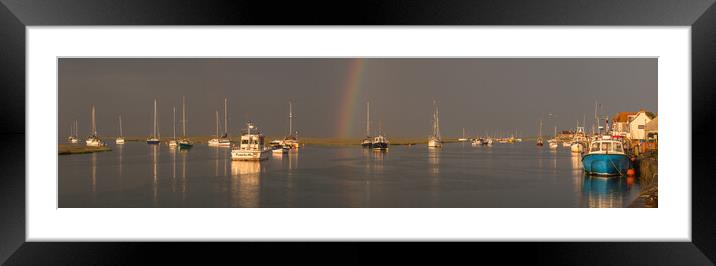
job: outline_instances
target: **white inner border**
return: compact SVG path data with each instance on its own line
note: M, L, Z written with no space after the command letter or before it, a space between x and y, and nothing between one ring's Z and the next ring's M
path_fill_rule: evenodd
M100 27L27 27L27 133L26 137L27 153L27 241L88 241L263 240L435 240L538 241L691 241L691 124L690 27ZM659 205L657 209L502 208L388 209L375 208L353 209L298 208L294 209L152 208L121 209L111 208L57 209L57 155L54 148L58 140L47 135L56 136L57 122L49 117L57 117L57 57L82 57L297 57L350 57L354 56L423 57L658 57L658 96L661 156Z

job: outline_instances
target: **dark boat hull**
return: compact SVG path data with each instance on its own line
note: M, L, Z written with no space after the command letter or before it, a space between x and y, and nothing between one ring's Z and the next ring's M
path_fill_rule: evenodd
M372 148L372 143L363 143L361 144L363 148Z
M384 150L388 149L388 143L384 143L381 142L377 143L372 143L372 149L380 150Z

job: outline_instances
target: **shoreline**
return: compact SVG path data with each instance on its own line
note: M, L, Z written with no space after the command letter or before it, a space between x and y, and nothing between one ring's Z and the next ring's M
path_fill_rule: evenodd
M101 147L91 147L80 144L59 144L58 149L58 155L83 154L110 151L112 150L107 146Z

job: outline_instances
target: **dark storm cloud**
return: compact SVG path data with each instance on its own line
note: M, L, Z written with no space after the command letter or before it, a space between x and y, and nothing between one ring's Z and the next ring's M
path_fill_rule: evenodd
M431 129L432 99L439 101L442 135L457 137L465 127L469 135L513 131L525 136L535 136L539 119L545 119L545 133L551 134L555 124L561 128L572 128L586 115L588 128L592 125L595 99L603 105L602 114L610 116L619 111L637 111L641 108L657 113L657 59L642 58L630 59L563 58L559 59L525 58L414 58L365 58L352 119L353 125L352 136L364 136L365 101L370 100L374 129L380 121L388 136L427 136ZM343 101L354 58L303 58L149 59L109 59L65 58L59 60L59 133L61 137L68 135L71 122L79 119L81 137L88 134L91 104L97 107L97 126L100 135L116 135L118 131L118 116L122 114L125 136L144 136L151 132L153 100L158 99L161 136L171 136L172 107L177 107L177 121L181 119L181 96L187 96L189 135L212 135L215 130L215 110L223 111L223 97L229 98L230 131L235 135L248 118L253 121L268 135L282 135L287 133L288 100L293 101L295 116L294 125L302 136L330 137L337 134L337 121L344 105Z

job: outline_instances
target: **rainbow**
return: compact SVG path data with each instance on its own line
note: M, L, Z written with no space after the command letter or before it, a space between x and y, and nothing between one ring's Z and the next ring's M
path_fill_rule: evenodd
M344 94L343 95L339 106L341 109L339 112L336 131L338 136L344 138L349 138L356 123L354 119L356 116L355 114L357 102L357 95L361 87L362 76L364 71L364 59L360 58L353 59L350 63L348 74L343 87Z

